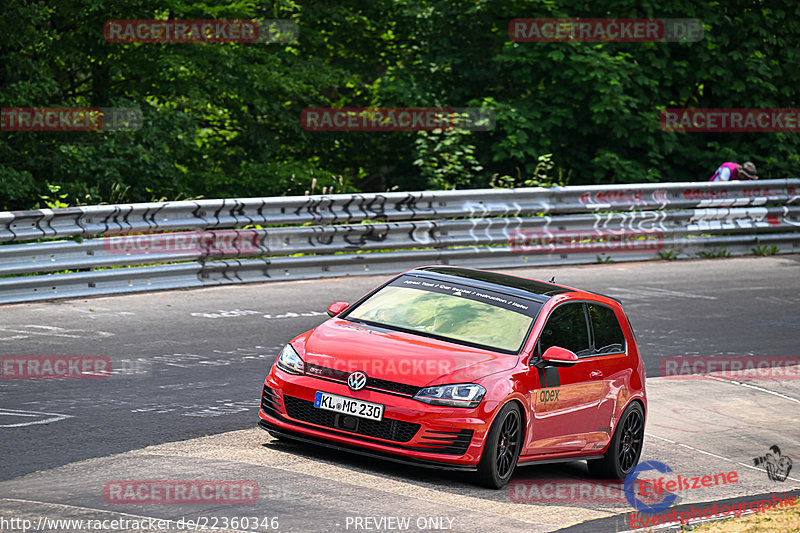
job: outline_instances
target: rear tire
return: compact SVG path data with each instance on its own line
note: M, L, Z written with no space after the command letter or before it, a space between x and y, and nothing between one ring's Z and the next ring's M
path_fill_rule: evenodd
M626 408L621 417L608 448L602 459L588 460L587 463L590 474L597 478L623 480L638 463L642 450L644 431L644 412L639 402L633 402Z
M494 489L499 489L507 485L515 469L521 450L523 438L521 411L516 402L511 401L503 407L495 419L488 433L476 476L476 480L480 485Z

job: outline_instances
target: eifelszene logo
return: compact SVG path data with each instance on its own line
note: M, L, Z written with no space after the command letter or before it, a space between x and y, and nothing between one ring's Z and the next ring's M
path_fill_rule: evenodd
M643 472L654 470L662 474L672 472L672 469L664 463L657 461L646 461L648 462L639 463L626 477L624 485L624 491L629 502L637 511L647 513L655 513L670 507L677 499L677 494L667 494L659 501L651 504L641 499L637 498L634 488L634 484L637 483L639 475Z

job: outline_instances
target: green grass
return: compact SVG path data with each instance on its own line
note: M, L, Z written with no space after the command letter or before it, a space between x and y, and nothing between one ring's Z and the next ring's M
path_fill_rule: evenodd
M701 251L696 254L696 255L702 258L707 258L705 259L714 258L723 258L730 257L731 254L723 247L719 247Z
M751 250L755 255L764 256L768 256L777 254L780 250L774 245L767 246L767 245L757 246Z

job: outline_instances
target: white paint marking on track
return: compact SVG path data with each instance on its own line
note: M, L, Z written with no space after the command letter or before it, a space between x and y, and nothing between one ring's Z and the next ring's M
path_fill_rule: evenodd
M234 309L230 311L219 310L212 313L206 313L196 312L190 313L190 316L202 318L227 318L256 315L260 315L263 313L258 311ZM263 314L263 318L268 319L277 319L322 316L327 316L326 312L313 310L311 311L288 311L282 314Z
M51 418L39 418L36 420L12 424L0 424L0 428L8 428L21 427L40 424L45 424L60 421L68 418L72 418L72 415L22 410L0 408L0 416L35 417L47 416Z
M710 452L685 444L649 433L645 433L645 435L654 438L679 446L689 449L693 451L736 464L752 470L760 471L766 474L766 470L723 456ZM799 479L788 477L785 479L790 479L794 481L800 481Z
M653 287L632 288L610 287L604 293L611 294L617 293L628 294L631 299L637 298L658 297L672 297L692 299L699 299L716 300L718 297L704 295L693 293L689 293L664 289Z
M0 341L5 341L20 340L29 338L29 336L27 335L11 335L13 336L5 337L0 337ZM4 330L0 328L0 331L6 331Z
M667 295L688 298L716 300L718 297L683 292L652 287L650 288L644 288L652 292L661 293Z
M781 393L764 388L739 381L721 378L713 375L707 375L706 378L714 380L734 384L760 391L765 393L774 395L783 399L785 399L796 403L800 403L800 399L788 396Z
M707 300L716 300L717 296L707 296L703 294L690 293L688 292L672 291L665 289L660 289L657 287L643 287L635 289L627 289L620 287L609 287L605 292L620 292L632 294L636 294L642 296L674 296L680 298L691 298Z
M291 311L284 314L277 315L265 314L262 318L269 319L298 318L301 317L327 316L327 312L315 311L291 312Z
M0 340L7 340L24 339L34 335L81 339L85 338L108 337L113 336L114 333L102 331L95 331L79 329L67 329L55 326L37 325L22 325L24 326L6 327L0 328L1 332L9 332L23 334L22 336L14 336L9 338L1 339ZM83 334L71 334L68 332L79 332Z
M251 310L241 310L237 308L230 311L221 310L211 313L206 313L196 312L190 313L190 316L196 317L207 318L227 318L243 316L258 315L262 312Z

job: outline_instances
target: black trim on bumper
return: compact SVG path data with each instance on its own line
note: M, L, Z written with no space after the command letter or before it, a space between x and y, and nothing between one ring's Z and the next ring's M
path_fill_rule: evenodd
M477 465L459 465L429 460L405 457L385 452L360 448L352 445L332 441L318 437L304 434L276 426L260 418L259 426L274 436L288 438L312 444L321 445L330 448L373 458L386 460L398 463L434 469L458 471L477 471ZM344 434L344 435L353 439L352 435Z
M517 464L521 466L524 465L538 465L551 464L589 460L603 459L603 455L593 455L591 456L575 456L552 459L541 459L519 460Z
M262 394L261 411L273 419L297 427L401 449L440 455L463 456L471 444L474 431L467 429L456 431L448 431L426 430L417 446L407 444L419 431L422 425L388 418L384 418L381 424L365 420L365 424L372 423L364 427L370 432L358 430L358 424L354 430L346 430L336 427L335 419L331 418L310 420L292 406L305 405L321 416L334 415L330 412L314 408L314 402L285 395L283 401L286 415L278 410L277 394L265 384ZM385 431L373 431L377 429L387 430L387 422L390 435Z

